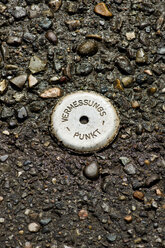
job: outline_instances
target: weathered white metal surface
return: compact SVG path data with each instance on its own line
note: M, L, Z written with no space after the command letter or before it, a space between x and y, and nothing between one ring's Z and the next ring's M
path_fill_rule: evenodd
M62 98L57 104L53 110L51 118L51 130L54 136L65 146L75 151L84 153L93 152L101 149L106 146L114 139L118 132L119 124L119 118L116 110L108 98L105 97L94 92L83 91L79 91L67 95Z

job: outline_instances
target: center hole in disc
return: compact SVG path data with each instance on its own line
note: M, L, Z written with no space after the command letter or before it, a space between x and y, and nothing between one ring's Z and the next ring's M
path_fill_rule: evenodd
M81 124L87 124L89 122L89 118L86 116L81 116L79 120Z

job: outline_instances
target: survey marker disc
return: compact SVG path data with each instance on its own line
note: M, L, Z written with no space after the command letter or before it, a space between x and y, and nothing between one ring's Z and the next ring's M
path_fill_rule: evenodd
M115 108L109 100L109 99L99 94L92 91L77 91L79 92L74 92L63 97L62 97L54 108L51 117L51 131L55 138L59 141L66 147L75 151L84 153L88 153L100 150L112 142L118 132L119 126L119 119L118 114Z

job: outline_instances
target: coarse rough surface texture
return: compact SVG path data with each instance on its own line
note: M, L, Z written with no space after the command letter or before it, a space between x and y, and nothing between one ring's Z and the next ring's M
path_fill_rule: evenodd
M7 248L106 248L165 248L165 230L164 226L165 210L165 162L164 155L165 128L165 102L165 0L113 0L109 1L83 0L1 0L0 5L0 146L0 247ZM120 114L120 131L112 144L102 151L88 155L79 155L67 151L55 142L50 135L50 116L55 105L60 97L50 98L40 98L41 93L53 88L60 88L63 95L80 90L94 91L104 95L116 106ZM101 2L106 5L107 9L112 12L113 16L108 17L95 13L95 6ZM90 179L90 167L93 163L98 165L93 172L96 176L95 180ZM33 87L29 87L29 77L32 73L35 80ZM36 227L35 232L28 230L34 222ZM88 168L87 174L83 171Z

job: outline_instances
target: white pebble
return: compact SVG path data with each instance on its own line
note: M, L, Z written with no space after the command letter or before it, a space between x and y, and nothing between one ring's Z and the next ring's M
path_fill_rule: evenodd
M4 130L2 133L5 135L10 135L10 134L8 130Z
M40 228L40 225L37 223L33 222L34 223L30 223L28 226L28 230L31 232L38 232Z
M5 219L4 218L0 218L0 224L4 223L5 221Z
M135 32L133 31L129 32L126 33L127 40L131 40L135 39L136 35L135 37Z

